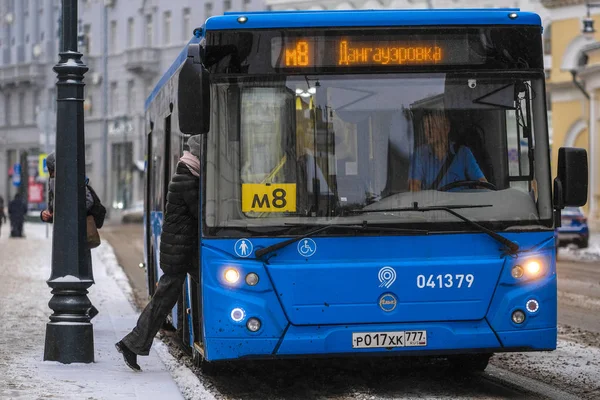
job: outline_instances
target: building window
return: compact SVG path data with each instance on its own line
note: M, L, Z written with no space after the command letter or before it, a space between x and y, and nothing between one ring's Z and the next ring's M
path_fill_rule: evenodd
M38 14L43 14L44 10L44 1L46 0L37 0L37 4Z
M112 145L112 166L112 190L113 196L112 206L116 209L126 209L131 203L133 180L132 168L133 162L133 147L131 142L125 142L123 143L116 143Z
M19 123L22 125L24 125L26 121L25 120L25 92L20 92L19 95L18 101Z
M92 145L90 144L86 144L85 147L85 156L86 174L90 174L91 170L92 170L93 158Z
M134 82L135 81L131 80L127 82L127 110L128 114L132 114L134 112L136 99L135 92Z
M110 87L110 111L111 115L116 115L118 108L118 93L117 91L118 87L117 82L111 82Z
M5 124L8 126L12 125L11 124L11 111L12 113L11 106L11 94L6 92L5 97Z
M41 110L40 109L40 93L39 91L35 91L33 95L34 96L33 101L33 106L34 104L32 115L32 120L37 123L37 117L39 114Z
M152 15L146 15L146 26L145 45L148 47L152 47L153 43L153 26Z
M87 116L89 117L93 115L93 99L91 95L88 95L84 100L84 106L83 104L85 116Z
M205 18L208 18L212 16L213 4L209 2L207 2L206 4L205 2L204 8Z
M29 2L30 1L26 0L23 3L23 12L25 16L28 16L29 14Z
M135 23L134 18L129 18L128 21L128 26L127 31L128 29L127 38L127 48L133 48L135 44L134 42L135 38Z
M169 11L165 11L163 17L163 30L164 44L168 46L171 42L171 12Z
M224 11L229 11L231 8L231 0L224 0L223 5Z
M83 45L87 54L91 54L91 25L89 24L84 24L83 27L83 37L84 35L83 41Z
M118 52L117 51L117 21L111 21L110 26L110 47L109 52L114 53Z
M248 7L251 2L250 0L243 0L243 10L246 11L248 10ZM271 8L268 8L272 6L268 6L267 9L269 11L271 11Z
M190 8L184 8L183 10L182 25L182 41L188 41L192 34L191 27L191 12Z
M543 46L544 54L546 55L550 55L551 53L551 24L548 24L546 28L544 29L543 38Z

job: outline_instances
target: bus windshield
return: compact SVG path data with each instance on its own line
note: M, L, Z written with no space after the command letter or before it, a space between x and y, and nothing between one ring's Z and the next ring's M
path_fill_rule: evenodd
M528 73L449 72L445 73L326 75L276 75L213 78L211 130L207 136L206 166L205 223L210 235L260 235L266 232L284 232L292 226L327 223L414 226L432 231L470 229L468 224L449 213L441 211L429 212L393 211L410 207L461 206L460 213L467 218L495 229L510 229L521 226L551 226L552 215L548 139L543 75Z

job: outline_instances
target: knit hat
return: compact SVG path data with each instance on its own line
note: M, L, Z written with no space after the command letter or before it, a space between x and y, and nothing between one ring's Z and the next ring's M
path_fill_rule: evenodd
M51 171L54 172L55 170L55 165L56 161L55 158L55 154L53 151L52 153L48 154L46 158L46 166L49 172Z

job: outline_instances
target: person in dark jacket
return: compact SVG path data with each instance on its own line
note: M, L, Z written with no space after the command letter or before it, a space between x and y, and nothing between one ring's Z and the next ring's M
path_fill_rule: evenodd
M27 205L25 201L23 201L21 193L16 193L14 198L9 204L9 215L11 226L11 237L23 237L23 227L25 216L27 213Z
M153 297L141 314L134 329L115 345L118 351L123 355L125 363L133 370L140 371L141 369L137 362L137 356L148 356L153 340L166 318L177 302L182 292L184 282L188 273L197 278L199 269L198 234L199 190L200 164L199 156L200 152L200 136L192 136L188 141L189 151L185 151L177 164L176 171L171 180L168 187L167 202L163 221L160 245L160 267L164 273L161 277Z
M55 156L55 152L49 154L46 158L46 166L48 170L49 177L48 184L48 191L47 208L41 212L40 218L41 218L43 222L51 223L53 222L54 206L54 194L55 172L56 161ZM94 204L94 199L91 193L86 180L86 209L89 213L92 208Z
M46 156L46 166L49 174L47 200L47 208L41 212L40 217L43 222L50 223L54 223L54 201L55 179L56 157L54 151ZM94 205L94 199L86 182L86 209L88 214ZM93 304L87 311L91 321L99 312ZM86 259L89 264L93 263L90 249L87 248Z
M4 209L4 200L2 196L0 196L0 237L1 235L1 231L2 225L4 222L5 224L7 219L6 216Z

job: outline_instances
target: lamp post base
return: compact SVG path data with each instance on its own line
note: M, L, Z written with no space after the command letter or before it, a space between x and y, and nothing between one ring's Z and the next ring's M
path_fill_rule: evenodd
M44 355L44 361L57 361L64 364L77 363L90 363L94 362L94 351L93 326L91 323L71 322L49 322L46 326L46 331Z

